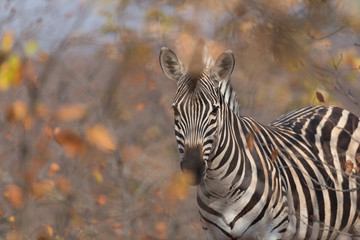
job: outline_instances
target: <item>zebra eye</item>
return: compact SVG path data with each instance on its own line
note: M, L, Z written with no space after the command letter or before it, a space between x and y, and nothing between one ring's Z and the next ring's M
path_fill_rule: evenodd
M217 107L214 107L214 108L210 114L212 116L217 116L217 114L219 107L215 106Z

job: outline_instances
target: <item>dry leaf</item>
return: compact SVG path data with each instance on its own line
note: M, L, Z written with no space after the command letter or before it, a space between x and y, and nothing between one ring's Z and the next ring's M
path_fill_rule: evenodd
M60 166L56 163L52 163L50 166L48 173L49 176L53 176L54 175L60 170Z
M156 237L160 239L167 239L167 231L168 227L166 222L164 221L160 221L155 224Z
M4 192L4 197L8 199L11 204L16 208L21 208L23 205L23 193L22 189L14 184L9 184L6 189L5 194Z
M325 103L325 100L323 94L317 91L316 92L316 98L317 98L319 102L324 103Z
M46 231L49 236L53 236L53 229L50 225L46 225Z
M140 111L144 110L145 106L146 106L145 103L139 103L136 107L136 111Z
M100 194L97 199L96 202L97 204L102 206L106 204L107 202L107 197L105 195L101 194Z
M32 117L28 114L28 110L26 105L24 102L20 101L17 101L8 106L6 113L6 116L8 121L14 123L18 123L22 124L25 129L27 130L31 128L33 123Z
M80 104L71 104L73 105L68 105L60 107L56 112L56 117L59 121L68 122L74 121L78 121L84 118L86 114L86 108L84 105Z
M6 240L20 240L24 239L24 237L21 233L14 230L9 232L8 232L6 236ZM12 224L15 220L14 216L10 216L9 219L9 220Z
M41 199L45 197L52 191L54 186L54 182L50 180L46 181L45 180L43 181L39 181L33 182L31 186L31 190L34 195L37 199Z
M91 144L95 146L99 149L105 152L111 152L115 150L116 149L116 145L115 141L113 137L105 126L99 124L91 127L88 127L85 132L86 138L87 141Z
M9 52L12 49L14 41L14 35L12 31L7 31L3 34L1 44L1 50L5 52Z
M58 143L64 148L68 156L82 155L86 153L87 149L87 146L79 135L79 134L74 131L67 129L65 129L55 128L54 133L54 138L56 141Z
M178 173L171 179L170 184L166 187L165 194L165 198L168 203L172 205L173 204L179 201L183 201L187 197L189 193L190 187L189 183L193 182L194 175L190 174L182 173Z
M96 182L100 184L101 183L103 183L103 177L100 171L98 170L100 169L94 169L93 174L94 177Z
M12 54L0 65L0 90L8 90L10 87L17 86L21 83L23 74L23 69L22 62L21 58L18 55Z
M276 160L278 156L278 150L276 149L274 149L271 154L271 161L273 164Z
M345 167L345 171L348 175L349 174L353 171L354 167L354 166L351 160L346 160Z
M25 103L21 101L17 101L15 102L9 106L8 107L6 113L7 120L11 122L19 122L23 121L26 117L28 113L27 107Z
M248 147L251 153L254 149L254 134L252 133L247 133L246 135L246 139Z

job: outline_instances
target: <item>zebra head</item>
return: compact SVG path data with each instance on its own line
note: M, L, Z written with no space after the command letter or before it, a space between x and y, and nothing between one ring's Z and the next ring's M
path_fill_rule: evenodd
M175 133L181 158L181 168L183 172L190 174L192 179L190 183L194 185L200 184L206 175L207 163L216 146L218 137L220 130L222 105L224 101L218 86L220 81L228 81L229 77L233 71L235 60L232 52L228 50L218 57L215 63L206 56L204 58L202 49L195 52L190 62L188 71L185 69L176 54L172 51L164 47L160 53L160 65L165 75L169 78L177 81L177 89L172 108L174 112L175 124Z

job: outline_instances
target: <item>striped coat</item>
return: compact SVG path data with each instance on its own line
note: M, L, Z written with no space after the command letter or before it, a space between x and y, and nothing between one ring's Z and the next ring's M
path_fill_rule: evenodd
M225 52L211 65L199 65L199 54L195 53L189 69L185 70L176 55L171 50L163 48L160 54L160 63L165 75L177 81L177 90L172 107L175 115L175 133L181 156L181 167L184 172L192 173L193 179L192 184L198 185L198 194L197 198L202 224L209 240L236 239L330 239L355 237L353 227L359 219L360 192L359 188L360 136L359 118L347 111L339 108L322 106L303 108L284 115L266 127L251 118L240 116L237 106L236 97L229 83L229 78L234 66L234 57L230 51Z

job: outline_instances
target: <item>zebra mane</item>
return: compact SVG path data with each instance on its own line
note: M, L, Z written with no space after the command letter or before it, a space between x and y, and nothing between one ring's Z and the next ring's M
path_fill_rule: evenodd
M225 101L232 111L236 116L240 117L239 107L238 100L236 93L233 89L230 83L230 81L221 81L219 84L219 89L225 100Z

